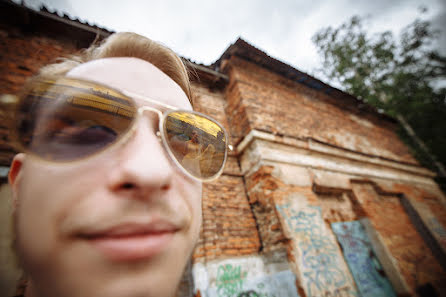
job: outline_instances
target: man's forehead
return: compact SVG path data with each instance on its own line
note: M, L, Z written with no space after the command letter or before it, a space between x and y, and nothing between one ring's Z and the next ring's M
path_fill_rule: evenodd
M94 60L78 66L68 72L66 76L71 77L85 79L101 83L114 88L128 91L160 102L180 109L193 110L188 98L179 85L159 69L149 62L140 59L128 57L120 57L118 58L107 58Z

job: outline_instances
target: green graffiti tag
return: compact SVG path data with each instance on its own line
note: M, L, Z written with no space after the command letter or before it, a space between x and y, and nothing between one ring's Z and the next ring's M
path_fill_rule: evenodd
M217 273L217 278L216 282L218 297L234 297L238 295L242 290L244 279L247 273L241 271L241 266L233 266L229 264L219 266Z

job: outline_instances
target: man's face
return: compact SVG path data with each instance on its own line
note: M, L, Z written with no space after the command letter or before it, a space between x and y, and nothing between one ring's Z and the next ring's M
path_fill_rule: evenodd
M198 135L196 131L194 131L193 130L191 139L194 143L198 143Z
M157 136L158 120L156 113L146 111L137 125L136 133L125 143L86 160L60 164L42 162L23 154L17 155L12 165L10 179L17 204L15 219L18 254L32 284L32 290L42 297L61 296L92 296L96 297L127 296L172 296L198 237L201 220L201 183L185 176L169 158ZM67 76L92 80L113 87L130 91L182 109L191 109L188 98L176 83L150 63L134 58L109 58L90 62L77 67L70 71Z

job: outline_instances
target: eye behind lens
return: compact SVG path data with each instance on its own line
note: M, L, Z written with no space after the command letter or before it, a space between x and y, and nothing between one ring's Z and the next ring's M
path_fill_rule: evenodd
M110 146L123 136L130 129L137 111L133 100L113 90L108 90L106 87L79 80L64 78L51 82L45 81L38 81L31 85L26 94L22 98L16 112L17 124L16 133L19 141L25 150L35 154L42 158L52 161L71 161L92 155Z

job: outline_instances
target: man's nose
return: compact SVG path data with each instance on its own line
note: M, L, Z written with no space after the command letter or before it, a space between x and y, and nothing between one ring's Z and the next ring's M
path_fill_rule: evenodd
M175 171L163 146L161 139L155 134L155 130L149 119L143 117L137 124L136 130L127 142L120 148L116 154L118 159L112 163L116 164L116 168L113 168L110 174L110 186L112 191L124 193L143 199L148 199L152 194L169 190L175 173Z

